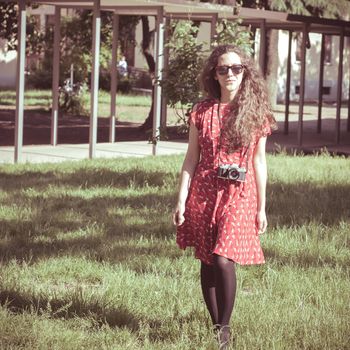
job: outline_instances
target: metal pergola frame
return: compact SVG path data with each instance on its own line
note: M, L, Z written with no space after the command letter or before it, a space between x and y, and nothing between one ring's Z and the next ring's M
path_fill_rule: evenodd
M164 47L165 22L171 19L188 19L211 22L211 39L214 35L216 22L222 19L234 20L238 18L242 18L242 25L260 29L260 66L263 67L266 54L265 34L267 29L277 29L289 31L289 45L287 75L285 120L285 133L288 133L289 97L290 90L291 42L292 32L303 32L300 81L298 130L297 134L298 144L301 148L303 141L303 111L305 88L305 67L306 45L309 32L336 35L340 36L337 90L337 106L335 130L335 144L340 142L340 115L342 88L344 36L350 37L350 22L344 21L293 15L279 12L241 8L237 14L234 6L215 5L208 3L197 3L181 0L75 0L35 0L37 4L55 5L55 28L60 29L60 8L84 8L93 10L93 26L92 51L93 59L91 85L91 105L89 143L89 158L95 158L97 138L97 122L98 88L101 11L114 11L113 26L113 37L111 75L111 105L109 142L115 142L116 92L117 88L116 73L116 49L118 37L118 25L119 15L151 15L156 17L156 76L161 79L163 67L167 65L168 52ZM18 6L18 46L16 92L15 142L14 163L20 162L22 157L23 135L24 84L26 22L26 4L27 0L17 0ZM58 117L59 57L60 30L54 30L54 37L51 137L51 143L54 147L57 143ZM165 99L161 96L161 87L156 83L154 97L154 109L152 138L157 141L161 120L161 114L165 115L166 107ZM321 115L323 75L323 70L320 79L318 129L321 130ZM349 97L348 112L348 131L350 131L350 99ZM157 143L153 142L152 154L157 155ZM320 64L322 67L324 56L321 51L321 60Z

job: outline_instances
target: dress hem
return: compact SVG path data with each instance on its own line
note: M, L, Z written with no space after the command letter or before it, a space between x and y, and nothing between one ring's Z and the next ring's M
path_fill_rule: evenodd
M233 261L235 263L242 266L261 265L265 264L266 263L265 259L264 259L260 261L249 263L251 262L243 262L236 259L228 256L221 253L212 253L213 256L215 254L221 256ZM194 245L186 245L180 244L178 243L179 248L183 250L185 250L188 248L192 248L194 251L194 257L199 260L205 264L209 265L213 265L213 263L212 258L210 261L199 256L197 253L196 249Z

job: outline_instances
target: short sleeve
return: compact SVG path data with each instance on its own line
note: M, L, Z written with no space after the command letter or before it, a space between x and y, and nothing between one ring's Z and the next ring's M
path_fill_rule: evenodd
M267 136L271 135L272 131L271 125L270 124L268 120L269 119L265 119L265 121L261 128L262 129L257 130L255 134L255 139L257 143L259 139L263 137L267 137Z
M271 128L270 123L266 120L263 126L261 133L261 137L266 137L270 135L271 135Z
M201 126L201 118L198 106L198 104L196 104L193 108L189 115L188 124L190 125L191 123L199 130Z

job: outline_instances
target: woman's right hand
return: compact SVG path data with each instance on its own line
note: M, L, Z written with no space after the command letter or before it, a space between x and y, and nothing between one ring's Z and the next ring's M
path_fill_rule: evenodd
M185 210L185 205L180 203L178 203L173 213L173 224L177 226L179 226L183 224L185 220L184 214Z
M185 214L185 205L189 190L191 181L200 158L199 133L195 125L191 121L190 125L189 136L189 142L187 151L181 172L180 188L176 206L173 213L173 221L174 225L178 226L182 225L185 221L184 212Z

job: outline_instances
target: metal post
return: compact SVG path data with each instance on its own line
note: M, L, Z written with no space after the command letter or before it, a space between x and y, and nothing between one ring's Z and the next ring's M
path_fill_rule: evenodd
M163 53L164 25L164 11L163 6L157 10L156 25L156 33L157 31L156 40L156 55L155 80L162 80L163 57ZM161 107L161 86L157 83L155 83L154 88L154 100L153 123L152 137L153 143L152 150L152 154L156 156L156 150L157 142L159 138L160 121Z
M59 81L60 59L60 42L61 38L60 31L60 21L61 9L59 6L55 6L55 17L54 32L53 55L53 67L52 90L52 101L51 124L51 145L55 146L57 145L58 123L59 101Z
M337 100L336 113L335 130L335 144L339 144L340 140L340 136L341 108L342 93L343 65L343 60L344 38L344 27L341 27L339 41L339 57L338 70L337 91Z
M212 48L216 35L216 27L218 20L218 15L217 13L213 13L211 17L210 37L210 45Z
M288 135L289 129L289 115L290 95L291 74L291 57L292 37L292 31L289 31L288 51L287 62L287 73L286 84L285 105L285 114L284 133Z
M306 44L308 36L308 26L307 24L303 24L302 40L301 63L300 81L299 98L299 108L298 127L297 131L298 143L299 147L301 147L303 142L303 109L304 105L305 85L305 78L306 56Z
M26 33L26 11L25 0L18 0L18 37L17 60L16 85L16 103L15 126L15 140L14 163L21 162L22 158L23 134L24 101L25 73L25 55Z
M74 81L74 64L72 63L70 67L70 84L73 89Z
M347 131L350 132L350 73L349 75L349 84L348 99L348 114L347 127ZM349 38L348 40L350 40Z
M167 97L162 92L161 97L161 126L162 130L166 128L167 122ZM169 65L169 49L168 47L164 47L163 57L164 59L163 64L164 62L163 73L163 79L164 77L164 73L165 75ZM168 38L169 34L170 21L171 21L169 17L166 17L165 21L164 42L165 43L167 43Z
M95 157L97 138L97 124L98 120L97 116L98 108L98 99L99 77L99 65L100 43L100 30L101 26L100 9L100 0L95 0L93 10L93 34L92 53L93 57L92 64L91 91L91 111L90 118L89 141L89 157L90 159Z
M266 20L262 20L260 23L260 39L259 58L259 63L262 74L265 76L265 70L266 50Z
M118 38L119 32L118 34L119 24L119 16L116 14L114 14L113 19L113 26L112 51L111 74L111 89L110 93L111 97L110 113L109 134L109 142L114 143L115 141L115 134L116 112L116 103L117 81L117 54Z
M325 36L323 33L322 35L321 45L320 62L319 84L318 105L318 111L317 132L321 134L322 126L322 113L323 95L323 91L324 71L324 66L325 46Z

